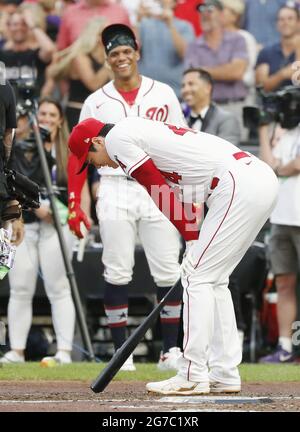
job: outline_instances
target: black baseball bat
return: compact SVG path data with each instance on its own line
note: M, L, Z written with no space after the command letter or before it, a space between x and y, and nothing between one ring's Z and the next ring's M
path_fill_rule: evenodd
M164 297L147 317L135 330L130 336L127 340L116 352L105 368L101 372L91 386L91 389L96 393L102 392L107 386L125 362L134 350L138 344L144 336L148 329L154 324L165 304L168 299L175 290L181 286L180 277L176 282L170 289Z

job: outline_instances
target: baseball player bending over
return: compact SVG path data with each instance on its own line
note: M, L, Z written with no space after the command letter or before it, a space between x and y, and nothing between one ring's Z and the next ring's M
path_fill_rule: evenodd
M101 177L96 208L103 247L102 259L104 266L104 307L116 351L125 341L128 310L128 288L133 272L136 238L138 234L146 255L151 274L157 287L158 302L162 299L179 276L180 270L179 260L180 240L178 233L169 221L157 208L145 190L131 178L127 176L121 168L115 170L105 167L99 171ZM139 74L137 63L139 59L139 53L134 34L128 26L115 24L105 28L101 34L107 57L106 61L113 72L114 79L87 98L81 111L80 120L91 117L106 123L115 123L126 117L145 117L160 121L166 121L186 126L179 102L173 90L167 85ZM158 365L159 369L174 369L180 352L177 346L177 340L182 294L179 288L165 306L161 314L163 349ZM70 157L69 166L69 204L70 212L69 227L80 237L80 222L89 223L80 207L81 186L86 176L86 171L80 176L74 175L74 162ZM123 365L122 370L135 370L132 355Z
M141 118L127 118L114 125L106 125L93 119L86 119L73 129L69 142L70 151L78 158L78 168L90 162L97 167L106 166L116 168L120 165L125 173L144 186L155 202L181 233L187 242L187 251L181 269L181 278L184 289L183 300L184 344L177 375L165 381L148 383L146 387L149 392L171 395L193 395L224 392L237 393L242 388L238 368L242 354L238 336L232 301L227 285L229 276L249 247L268 218L276 202L278 186L278 181L272 169L259 159L216 136ZM207 204L208 212L202 226L200 235L190 219L186 217L185 203L189 204L201 195Z

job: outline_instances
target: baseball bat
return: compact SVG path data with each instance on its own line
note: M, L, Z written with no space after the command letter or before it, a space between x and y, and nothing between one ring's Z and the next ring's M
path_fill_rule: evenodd
M102 392L107 386L125 362L134 350L147 331L155 322L169 297L179 287L181 278L179 278L157 305L141 324L135 330L126 341L116 352L105 368L101 372L91 386L92 391L96 393Z

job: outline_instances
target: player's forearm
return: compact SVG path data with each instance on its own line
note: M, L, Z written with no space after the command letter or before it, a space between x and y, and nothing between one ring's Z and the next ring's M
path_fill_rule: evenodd
M84 183L81 193L81 207L85 214L90 218L91 216L91 197L87 180Z
M181 202L176 197L173 190L169 187L164 178L156 167L151 159L149 159L132 173L132 177L136 179L140 184L144 186L156 205L178 230L186 241L198 239L199 233L195 213L192 214L190 218L186 215L186 210ZM189 204L189 210L192 208Z
M67 169L68 173L68 189L69 199L71 194L75 198L71 198L76 200L79 204L81 200L81 193L85 182L87 177L87 169L84 170L81 174L77 175L78 169L78 159L72 154L70 154L68 161L68 165Z

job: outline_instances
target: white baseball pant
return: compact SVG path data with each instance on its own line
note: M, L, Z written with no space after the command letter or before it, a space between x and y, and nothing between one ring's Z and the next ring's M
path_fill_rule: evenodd
M253 156L249 165L249 158L239 160L239 163L219 176L219 183L210 196L207 202L209 210L203 224L198 241L193 244L182 266L182 275L184 310L183 316L184 324L184 331L183 356L180 362L179 374L188 380L197 382L218 381L224 384L240 384L238 366L242 358L241 347L239 341L231 295L228 289L228 278L256 237L258 233L268 218L276 202L278 183L276 176L268 166Z
M10 344L12 349L25 349L26 343L32 320L32 299L34 295L39 268L41 269L45 290L51 305L53 324L57 341L57 349L71 351L75 324L75 311L68 280L66 274L57 234L53 225L43 222L36 222L25 225L25 236L23 242L18 246L14 265L9 273L10 293L8 308L8 324ZM71 257L74 238L66 224L63 228L64 237Z

